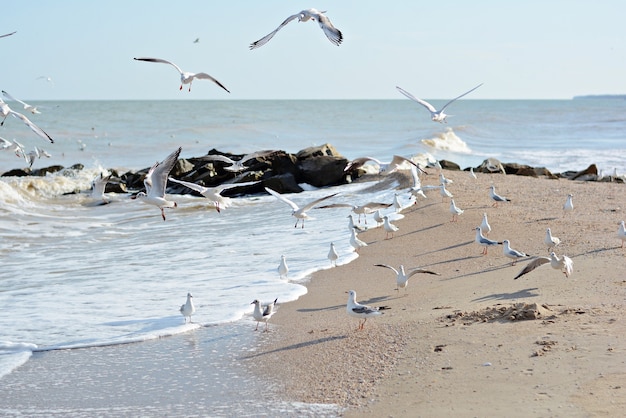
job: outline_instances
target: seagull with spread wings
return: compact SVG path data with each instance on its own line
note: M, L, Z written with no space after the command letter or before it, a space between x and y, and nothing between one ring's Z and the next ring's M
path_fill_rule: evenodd
M418 98L414 96L410 93L397 86L396 87L397 90L408 98L420 104L426 108L430 112L432 121L442 123L446 123L446 118L451 115L444 113L445 109L455 101L470 93L480 87L484 83L482 83L477 86L455 98L446 103L439 111L431 104L424 100Z
M170 177L169 180L182 185L201 194L212 202L219 214L221 209L229 207L231 203L231 198L223 196L220 194L225 190L238 187L243 187L253 185L260 181L241 182L241 183L222 184L214 187L206 187L198 184L175 179Z
M299 22L305 22L310 20L317 21L320 27L331 43L335 45L339 46L343 40L342 32L335 28L328 17L324 13L312 8L310 9L303 10L296 14L292 15L287 18L272 32L260 39L250 44L250 50L255 49L264 45L272 39L277 32L293 20L298 19Z
M337 195L337 193L332 194L315 200L300 208L297 204L290 200L284 197L277 192L265 186L266 191L281 201L289 205L292 209L292 216L297 218L296 225L295 223L294 228L297 227L299 221L302 220L302 228L304 228L304 219L315 219L308 216L306 212L315 206L323 201L333 197Z
M13 110L0 98L0 114L2 115L3 119L0 125L1 127L9 115L21 120L24 123L36 134L51 143L55 142L48 134L36 125L30 121L27 117L20 113Z
M228 166L223 166L224 170L232 172L239 172L244 171L249 168L243 164L252 159L266 156L277 151L274 150L263 150L250 153L245 155L239 160L234 160L224 155L216 154L206 155L200 158L204 159L202 160L219 161L224 163L231 164Z
M195 73L184 71L177 65L170 61L158 58L134 58L134 60L157 63L161 63L168 64L172 66L180 73L180 77L181 83L179 90L183 90L183 85L189 84L189 92L191 89L191 85L194 79L205 79L210 80L229 93L231 92L216 79L210 75L203 72Z

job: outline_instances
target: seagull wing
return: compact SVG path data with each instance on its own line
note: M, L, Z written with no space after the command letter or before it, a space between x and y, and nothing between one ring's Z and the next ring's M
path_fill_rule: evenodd
M169 177L169 180L175 183L177 183L182 185L201 194L203 194L209 189L205 187L195 183L178 180L171 177Z
M393 270L396 275L398 275L398 271L392 266L385 264L375 264L374 266L382 267L387 268Z
M300 209L295 203L279 194L279 193L265 186L265 190L272 195L278 199L289 205L294 211L296 211Z
M48 140L50 143L54 143L54 141L47 133L30 121L27 117L20 113L10 110L10 114L14 117L21 120L36 134L44 139Z
M204 160L219 161L227 163L234 164L237 162L228 157L223 155L215 154L217 155L206 155L200 158Z
M539 267L544 264L552 262L551 261L551 259L547 257L539 257L534 260L528 263L513 279L517 279L523 275L524 275Z
M172 153L164 160L160 163L156 163L149 171L144 182L146 185L149 181L150 190L146 190L149 195L164 197L168 177L170 172L176 163L182 149L180 146L177 150Z
M324 197L320 198L309 203L302 208L302 212L306 212L308 210L312 208L319 203L323 201L333 197L337 195L339 193L333 193L335 194L328 195Z
M444 109L452 103L462 97L470 93L478 88L484 84L482 83L468 91L453 99L446 103L441 109L442 113Z
M376 162L379 166L383 163L382 162L375 158L371 157L361 157L354 159L348 163L344 169L344 172L353 169L357 169L362 166L369 161L373 161Z
M260 39L250 44L249 49L255 49L264 45L271 40L276 33L286 25L293 20L299 17L302 13L298 13L290 16L286 19L273 31L267 35Z
M427 102L414 96L410 93L397 86L396 87L397 90L408 98L420 104L425 107L431 112L435 113L437 111L434 106Z
M13 101L15 101L21 104L26 107L33 107L26 103L14 97L7 92L3 90L2 91L3 95L9 99Z
M12 35L16 33L16 31L14 31L14 32L2 35L0 35L0 38L7 37Z
M217 193L221 193L221 191L233 188L250 186L256 184L260 182L260 180L258 181L253 181L236 183L222 184L212 188L212 190L216 191Z
M275 150L261 150L263 151L258 151L247 154L243 156L241 160L238 161L243 164L244 162L254 158L262 157L273 153L277 151Z
M207 73L201 72L199 73L194 74L194 77L198 79L207 79L212 81L226 91L230 93L230 91L221 83L216 79Z
M403 165L409 164L417 168L417 164L410 159L399 155L394 155L392 160L390 164L390 166L392 166L396 169Z
M167 60L156 58L134 58L134 60L150 62L157 63L162 63L171 65L181 74L183 74L183 70L178 66L172 62L171 62Z
M419 268L415 268L415 269L410 270L407 275L408 279L409 278L416 274L421 273L435 275L439 275L441 274L432 271Z
M343 40L343 35L339 30L335 28L328 17L321 13L315 15L319 25L329 40L335 45L339 46Z

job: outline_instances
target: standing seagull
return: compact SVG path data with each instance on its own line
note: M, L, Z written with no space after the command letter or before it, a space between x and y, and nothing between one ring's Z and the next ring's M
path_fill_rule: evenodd
M464 210L461 209L456 206L454 199L451 199L450 206L450 211L452 215L452 217L451 222L455 222L458 221L458 217L459 215L464 213Z
M208 74L203 72L197 73L193 73L184 71L178 66L172 62L163 59L155 58L134 58L134 60L150 62L157 63L162 63L172 65L180 74L181 85L179 90L182 90L184 84L189 84L189 92L191 89L191 84L195 78L200 79L207 79L212 81L226 91L230 93L230 91L216 79Z
M403 265L400 265L398 270L391 266L386 264L375 264L375 266L387 268L392 270L396 275L396 279L397 285L396 289L399 293L399 288L404 288L405 292L408 285L408 279L414 275L420 273L430 274L435 275L439 275L441 274L432 271L416 268L410 270L407 274Z
M529 257L529 255L511 248L509 240L503 240L503 254L507 257L513 259L511 265L515 265L518 260L522 258Z
M558 237L552 236L551 229L547 227L544 242L548 247L548 251L549 251L559 245L561 241Z
M269 326L268 322L271 317L274 313L274 308L277 301L277 297L273 302L263 307L262 307L260 302L256 299L252 302L255 306L253 314L253 318L257 321L257 325L254 331L258 331L258 326L261 321L264 321L266 324L265 332L269 332Z
M191 323L191 317L194 312L195 314L195 307L192 300L193 297L191 293L188 293L187 296L186 303L182 305L181 304L180 311L182 315L183 315L185 319L185 323L187 323L187 318L189 318L189 322Z
M558 270L562 270L566 277L568 277L572 274L573 268L573 261L568 257L564 255L560 258L553 252L551 252L549 257L539 257L526 265L514 279L516 279L542 265L550 262L551 267Z
M414 96L410 93L397 86L396 87L397 90L408 98L420 104L430 111L432 121L442 123L446 123L446 117L451 115L444 114L444 110L455 101L480 87L484 83L482 83L477 86L455 98L446 103L439 111L434 106L427 102Z
M244 171L249 168L244 165L245 162L255 158L266 156L277 151L271 150L264 150L251 153L245 155L240 159L236 161L226 156L217 154L215 155L207 155L201 158L204 160L219 161L230 164L229 166L223 166L224 170L237 173L238 172Z
M398 227L392 224L391 223L388 216L386 215L384 216L383 217L383 227L386 232L386 236L385 239L388 239L393 238L395 231L396 233L399 229ZM391 237L388 236L391 235Z
M330 261L332 266L336 266L336 262L339 257L339 256L336 250L334 243L331 242L330 245L330 249L328 254L328 258Z
M573 196L572 194L568 194L567 197L567 199L563 207L564 213L567 214L568 212L572 212L574 209L573 200L572 202Z
M359 322L358 330L362 330L367 319L372 316L377 316L382 315L381 310L389 309L387 306L375 307L359 304L356 300L356 293L353 289L348 292L348 300L346 308L348 315L356 317L364 320Z
M55 142L47 133L30 121L27 117L20 113L14 111L0 98L0 114L2 115L3 119L0 125L1 127L4 123L4 122L9 115L21 120L23 122L36 134L51 143Z
M333 26L328 17L323 14L327 11L321 12L312 8L310 9L303 10L296 14L292 15L287 18L272 32L260 39L250 44L249 48L252 50L262 46L271 40L276 33L291 21L297 18L299 22L305 22L309 20L317 21L320 27L331 43L335 45L339 46L343 40L343 36L341 32Z
M483 213L483 218L480 227L481 231L484 235L488 235L491 230L490 224L488 223L487 214L485 213Z
M481 228L479 227L475 227L476 233L475 242L484 247L482 253L485 256L488 252L488 247L502 244L503 243L497 241L491 240L483 236L481 232Z
M228 184L222 184L211 188L202 186L197 184L175 179L170 177L169 180L182 185L201 194L213 203L218 213L220 213L222 209L230 206L231 198L220 195L222 191L233 188L249 186L258 183L258 181L254 181Z
M305 206L301 208L296 204L290 200L284 197L277 192L269 188L265 187L266 191L278 199L287 204L292 208L292 216L298 218L294 227L295 228L300 220L302 220L301 228L304 228L304 219L315 219L308 216L307 211L312 208L316 205L325 200L334 197L337 193L332 194L321 198L311 202Z
M490 191L490 197L494 202L493 207L497 207L499 202L507 202L511 201L511 200L505 197L498 195L495 191L495 187L496 186L492 185L489 187Z
M472 179L477 179L477 177L473 170L473 167L470 167L470 169L469 174Z
M448 191L445 186L445 184L442 184L439 186L440 190L440 194L442 197L442 204L446 197L451 198L453 197L453 194Z
M280 278L286 278L289 271L288 265L287 264L285 255L281 255L281 259L278 267L278 271L280 276Z
M355 229L352 229L351 232L350 243L357 253L360 248L363 247L368 246L366 245L368 244L361 240L357 237Z
M624 220L619 222L619 227L617 235L620 240L622 241L621 248L625 247L624 246L624 242L626 241L626 228Z
M144 180L144 185L147 192L139 192L133 199L138 198L161 209L161 214L164 221L166 220L164 208L178 207L176 201L169 201L165 199L165 192L168 176L170 172L176 163L182 149L180 146L178 149L171 154L161 163L157 162L149 170Z

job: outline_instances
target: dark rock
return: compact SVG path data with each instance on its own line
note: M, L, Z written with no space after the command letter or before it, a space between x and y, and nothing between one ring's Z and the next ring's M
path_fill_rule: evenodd
M455 171L460 171L460 166L457 164L453 162L445 160L439 160L439 162L442 168L443 169Z
M295 177L289 173L280 175L271 177L263 181L263 186L270 188L281 194L286 193L298 193L304 191L298 184Z
M320 146L316 146L307 148L300 151L296 154L297 160L302 160L307 159L312 157L325 156L344 158L336 149L333 145L327 143Z
M30 175L37 176L41 176L41 177L45 176L49 173L55 173L64 170L64 167L60 165L55 165L51 166L33 170ZM77 164L71 167L70 166L70 170L79 171L83 169L84 168L82 164Z
M317 187L322 187L344 183L346 182L344 169L348 161L344 157L324 156L317 156L302 160L299 165L302 181Z
M570 179L573 180L577 180L575 179L582 180L597 179L598 173L598 172L597 168L595 164L591 164L589 167L584 170L578 172L573 175Z
M483 173L504 173L506 174L505 170L499 160L493 158L489 158L484 160L482 164L475 169L475 171Z
M31 170L29 169L12 169L2 174L3 177L22 177L31 175Z

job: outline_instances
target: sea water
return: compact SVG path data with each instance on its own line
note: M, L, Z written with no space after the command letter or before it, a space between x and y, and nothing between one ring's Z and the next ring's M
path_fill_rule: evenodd
M24 143L27 152L38 145L53 156L36 160L33 167L84 164L84 170L67 169L44 177L0 177L0 313L0 378L25 362L34 351L120 344L157 338L235 321L251 321L252 300L288 302L306 293L307 278L316 270L331 267L326 256L332 241L340 253L339 263L346 263L357 257L349 243L347 223L348 209L312 210L304 228L295 228L291 208L270 195L246 196L234 199L234 205L217 214L206 199L190 196L173 196L179 207L166 211L167 219L164 223L157 208L123 195L112 195L110 205L90 206L87 191L93 178L106 170L140 170L160 161L181 145L183 158L205 155L212 148L225 152L245 153L263 149L279 149L294 153L306 147L330 143L348 159L369 155L388 162L394 154L452 160L464 167L479 165L486 157L544 167L554 172L583 169L593 162L607 174L626 172L626 102L618 100L510 101L462 100L453 104L447 124L433 123L424 109L406 100L340 101L115 101L41 102L42 115L28 115L56 141L53 145L45 142L12 117L0 129L0 136ZM286 196L301 206L315 199L338 192L329 203L359 204L374 200L392 202L395 189L363 194L363 183L319 189L305 186L306 192ZM192 292L197 310L188 325L178 311L188 292ZM4 150L0 154L0 171L26 166L25 161ZM276 271L282 254L286 256L290 271L285 279Z

